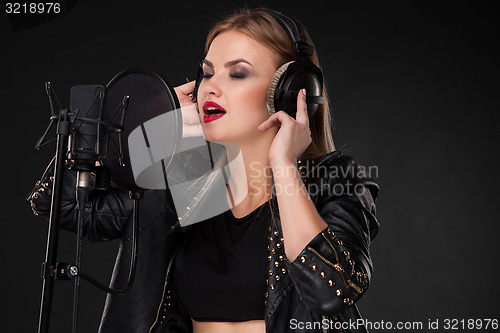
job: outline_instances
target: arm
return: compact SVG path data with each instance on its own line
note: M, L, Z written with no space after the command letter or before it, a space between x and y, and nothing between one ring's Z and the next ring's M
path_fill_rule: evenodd
M87 206L82 215L83 234L88 236L89 240L93 242L98 241L103 241L121 237L125 225L132 216L133 210L133 200L129 198L127 192L119 189L111 189L106 191L95 190L90 193ZM64 175L64 180L61 213L60 227L66 230L76 232L78 213L76 202L76 173L66 168ZM54 166L52 161L49 165L39 181L36 184L31 194L27 198L30 202L34 214L42 216L48 219L50 213L53 179Z
M375 208L374 201L378 192L378 186L370 179L366 177L358 177L362 173L355 161L349 158L339 157L334 165L329 166L329 175L352 175L352 177L339 176L320 179L314 188L322 190L316 199L317 213L325 223L326 227L312 238L292 262L287 262L289 272L297 291L308 308L314 312L331 315L338 314L356 302L367 289L371 277L372 265L369 250L370 241L375 235L378 229L378 223L375 216Z

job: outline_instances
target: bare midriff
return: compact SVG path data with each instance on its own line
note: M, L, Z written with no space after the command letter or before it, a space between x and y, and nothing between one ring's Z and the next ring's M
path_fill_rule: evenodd
M193 333L265 333L265 324L264 320L253 320L241 322L201 322L192 320L193 326Z

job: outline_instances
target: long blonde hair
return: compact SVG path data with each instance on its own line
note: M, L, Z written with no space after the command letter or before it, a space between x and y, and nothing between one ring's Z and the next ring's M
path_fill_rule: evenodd
M216 36L223 32L230 30L235 30L241 32L258 41L274 51L275 59L278 68L282 65L290 61L298 60L298 56L292 50L290 37L282 27L269 12L266 8L242 9L226 17L214 25L208 34L205 46L205 54L207 54L210 46ZM311 145L307 148L301 157L314 157L322 155L335 150L331 129L331 118L329 105L325 87L323 87L323 96L325 96L325 103L319 107L316 113L310 120L310 125L312 141ZM319 62L316 52L308 59L319 67ZM301 25L308 43L314 46L310 37L305 28Z

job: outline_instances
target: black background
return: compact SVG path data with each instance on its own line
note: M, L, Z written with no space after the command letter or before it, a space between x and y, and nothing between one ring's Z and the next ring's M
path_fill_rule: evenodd
M281 1L265 2L243 1L193 2L125 1L109 2L88 0L79 2L65 14L43 24L15 32L2 8L0 30L2 61L1 90L2 114L1 259L2 332L35 332L37 327L41 289L40 266L45 254L47 222L32 215L29 204L24 199L54 153L55 143L35 152L33 146L48 124L49 110L43 82L50 80L63 104L68 105L70 86L78 84L105 84L121 70L137 65L156 69L174 85L182 84L187 77L193 80L208 29L218 18L243 4L254 5L263 4L297 17L307 26L317 47L333 107L334 135L337 148L355 157L362 165L378 167L378 175L372 174L382 187L377 207L382 229L371 245L375 266L371 287L359 304L360 312L370 321L422 321L426 328L428 320L439 320L442 329L444 319L500 318L498 254L499 161L498 154L499 87L497 62L499 58L498 13L490 2L350 1ZM88 272L104 281L109 278L118 242L85 245L84 264ZM69 332L71 327L72 282L57 282L50 332ZM97 330L105 295L83 281L80 332L93 332ZM74 235L62 231L59 260L73 263Z

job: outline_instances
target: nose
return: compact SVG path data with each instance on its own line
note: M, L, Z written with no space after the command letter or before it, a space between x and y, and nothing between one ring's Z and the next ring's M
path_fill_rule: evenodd
M205 78L201 81L198 93L198 97L205 98L209 97L210 96L214 96L218 97L221 95L222 91L218 76L217 75L213 75L213 76L209 78Z

